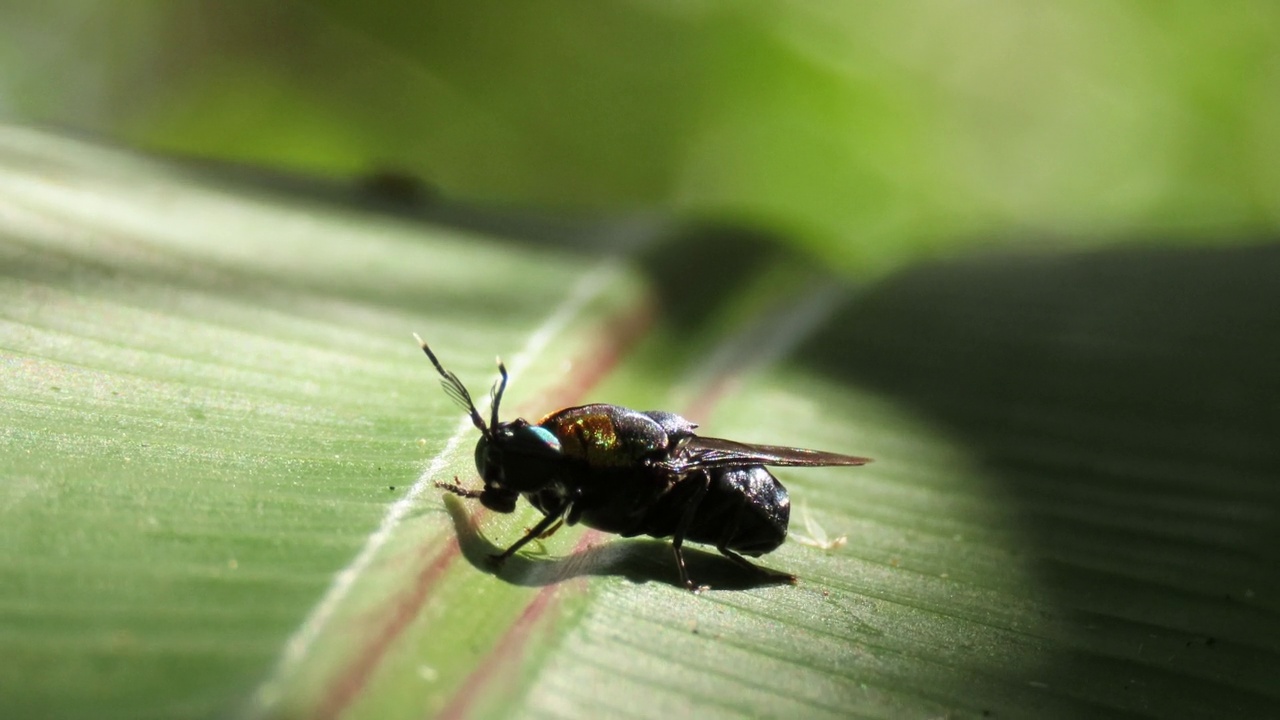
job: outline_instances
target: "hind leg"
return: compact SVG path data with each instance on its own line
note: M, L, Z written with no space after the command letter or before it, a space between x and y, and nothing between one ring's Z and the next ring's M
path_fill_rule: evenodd
M740 504L734 514L732 521L716 547L720 553L740 566L749 569L762 577L765 582L772 584L797 584L797 577L791 574L773 570L756 565L732 550L727 546L737 534L740 524L740 519L745 508L745 504Z
M792 574L774 570L757 565L748 560L737 553L721 545L716 549L729 559L741 566L752 571L761 577L767 584L797 584L797 577Z

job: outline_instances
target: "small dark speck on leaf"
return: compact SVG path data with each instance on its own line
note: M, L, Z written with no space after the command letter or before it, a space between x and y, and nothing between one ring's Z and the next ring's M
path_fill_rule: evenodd
M356 185L358 191L373 200L401 206L414 207L428 204L435 196L436 192L432 186L419 177L409 172L392 168L385 168L376 170L356 179Z
M52 392L60 392L61 388L58 386L51 386L51 388L50 388Z
M396 490L396 486L392 485L387 488L391 491L395 491Z

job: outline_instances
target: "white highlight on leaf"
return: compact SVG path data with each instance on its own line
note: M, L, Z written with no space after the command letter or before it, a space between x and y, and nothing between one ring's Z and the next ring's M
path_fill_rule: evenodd
M358 579L422 494L448 465L460 447L475 432L470 418L464 415L440 451L406 493L388 508L379 526L369 537L360 551L350 563L336 574L328 589L303 622L287 641L272 673L254 694L258 712L262 712L278 701L284 683L296 669ZM585 306L607 287L619 271L619 262L610 258L590 270L575 287L570 295L530 337L524 346L513 358L511 376L514 381L520 368L526 367L582 310ZM488 410L487 406L479 409L482 415Z

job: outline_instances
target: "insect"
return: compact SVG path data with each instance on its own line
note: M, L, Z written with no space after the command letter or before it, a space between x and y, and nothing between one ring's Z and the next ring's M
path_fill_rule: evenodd
M645 535L671 539L681 582L695 594L706 588L690 580L681 548L685 540L713 545L722 555L772 581L796 582L793 575L758 568L742 555L757 557L778 548L786 538L790 512L788 492L765 466L859 466L871 459L805 449L743 443L694 434L696 425L671 411L638 411L616 405L594 404L557 410L533 424L521 418L505 422L499 421L499 406L509 378L504 364L498 360L499 380L492 389L491 416L487 424L456 374L444 368L426 342L414 335L439 374L444 391L467 412L481 435L475 450L476 468L484 483L480 491L438 481L434 485L500 513L511 513L522 496L545 516L521 538L491 559L500 564L531 541L551 536L562 524L587 526L626 537Z

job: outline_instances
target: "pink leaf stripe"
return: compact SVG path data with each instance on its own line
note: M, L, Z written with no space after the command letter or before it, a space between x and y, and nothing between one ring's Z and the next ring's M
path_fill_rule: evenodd
M442 720L457 720L467 717L474 703L481 695L481 690L498 675L501 670L518 659L531 635L533 630L547 613L554 609L560 588L559 584L549 584L542 587L517 620L506 632L485 659L468 677L451 701L438 716ZM574 548L575 554L585 550L601 537L601 533L591 530L584 534Z
M683 410L687 416L695 418L708 415L718 402L739 385L746 372L786 354L838 306L843 296L840 286L834 283L820 283L816 287L728 339L705 367L693 374L703 379L702 389ZM475 669L439 716L448 720L457 720L467 716L484 687L497 677L500 670L518 659L539 620L554 608L556 601L565 597L557 592L557 584L549 584L541 589L515 623L509 628L483 663ZM603 535L593 530L584 534L575 547L574 555L584 552ZM749 352L740 347L747 340L754 342Z
M437 582L446 570L461 554L457 539L452 537L418 573L409 589L390 602L386 610L372 615L387 618L381 628L370 636L369 642L353 655L353 661L338 672L312 716L326 720L339 718L364 689L391 647L428 601ZM646 305L612 325L608 335L566 379L564 383L548 393L548 409L577 402L615 367L625 350L641 337L652 321L652 308ZM532 628L551 606L555 587L549 584L537 594L516 622L502 638L492 654L467 680L462 691L449 706L461 714L467 710L468 686L481 687L504 659L518 653ZM584 548L596 534L588 532L578 544ZM473 522L483 516L479 509L473 516Z
M338 674L328 693L321 702L314 716L322 720L337 718L359 694L391 645L416 616L425 603L431 590L440 577L459 554L459 546L455 537L451 539L419 572L408 592L403 594L392 603L386 615L388 619L368 644L356 655L353 663Z

